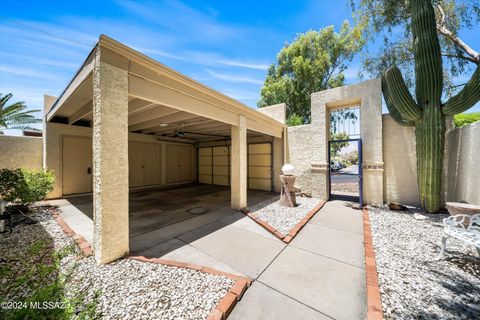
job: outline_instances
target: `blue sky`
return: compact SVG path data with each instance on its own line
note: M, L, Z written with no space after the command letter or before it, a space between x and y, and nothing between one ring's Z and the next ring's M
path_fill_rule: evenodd
M247 1L148 1L4 1L0 5L0 93L13 92L15 100L23 100L32 108L43 108L43 94L58 95L68 83L91 49L101 33L105 34L138 50L157 60L254 108L268 67L274 61L277 53L286 41L290 41L299 33L332 25L339 27L344 19L351 20L351 14L346 1ZM355 58L346 73L348 83L358 82L359 59ZM478 50L480 46L480 28L462 35L466 41ZM480 110L478 103L474 110Z

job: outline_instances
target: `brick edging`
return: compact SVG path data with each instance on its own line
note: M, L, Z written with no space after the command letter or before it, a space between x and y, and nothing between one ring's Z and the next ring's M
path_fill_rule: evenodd
M127 258L133 259L145 262L156 263L164 265L195 270L214 275L218 275L226 277L235 281L233 285L226 294L209 314L207 320L221 320L226 319L252 282L250 278L244 276L240 276L199 265L179 262L172 260L157 258L147 258L143 256L128 256ZM72 237L83 253L87 256L93 255L93 251L91 247L85 239L81 235L77 234L73 231L59 214L56 208L49 208L50 211L56 222L67 236Z
M364 243L365 253L366 288L367 290L367 319L383 320L383 310L381 296L378 281L378 277L372 236L368 210L367 208L363 208Z
M322 200L321 199L320 203L307 213L307 215L303 218L291 229L287 235L283 234L272 226L264 221L255 217L252 212L245 208L239 210L250 218L269 232L287 244L293 240L293 239L298 233L315 214L322 208L326 201Z
M129 256L128 258L140 261L160 264L175 267L195 270L214 275L223 276L235 281L233 285L226 294L209 314L206 320L222 320L227 318L237 303L242 297L247 288L251 285L252 281L250 278L244 276L240 276L199 265L180 262L172 260L159 258L147 258L143 256Z
M87 241L80 235L75 233L68 225L60 215L57 209L55 208L49 208L50 211L52 215L57 223L67 236L71 237L75 242L78 246L84 255L88 257L89 256L93 255L93 251L91 247Z

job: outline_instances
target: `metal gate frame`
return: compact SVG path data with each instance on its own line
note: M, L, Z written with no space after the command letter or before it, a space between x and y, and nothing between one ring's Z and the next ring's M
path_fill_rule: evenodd
M362 165L363 161L362 148L362 141L361 137L356 139L332 140L329 140L328 145L328 167L327 165L329 176L328 174L329 180L329 201L332 197L331 188L331 170L330 166L331 162L330 149L332 143L351 142L357 141L358 157L358 173L359 195L359 205L361 209L363 206L363 176Z

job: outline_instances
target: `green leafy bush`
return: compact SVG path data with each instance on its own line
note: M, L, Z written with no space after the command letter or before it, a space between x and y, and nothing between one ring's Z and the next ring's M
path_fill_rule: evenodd
M471 123L475 122L480 121L480 112L474 112L472 113L464 113L458 114L454 116L454 121L455 127L462 127Z
M14 205L19 205L28 206L37 201L43 200L49 192L53 190L54 175L52 171L44 169L39 170L27 169L0 169L0 196L4 201L9 202Z

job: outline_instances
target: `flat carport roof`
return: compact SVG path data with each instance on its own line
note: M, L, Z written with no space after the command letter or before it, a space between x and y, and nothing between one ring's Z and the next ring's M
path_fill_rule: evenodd
M102 34L97 44L67 87L53 105L45 105L45 131L46 166L49 162L49 122L58 122L70 125L92 126L93 172L94 252L98 263L106 263L129 253L128 193L128 133L132 132L153 135L178 138L178 132L194 132L185 138L198 142L208 141L213 136L223 136L231 139L231 208L238 209L247 206L247 136L268 135L282 140L286 126L282 123L173 70L154 60Z

